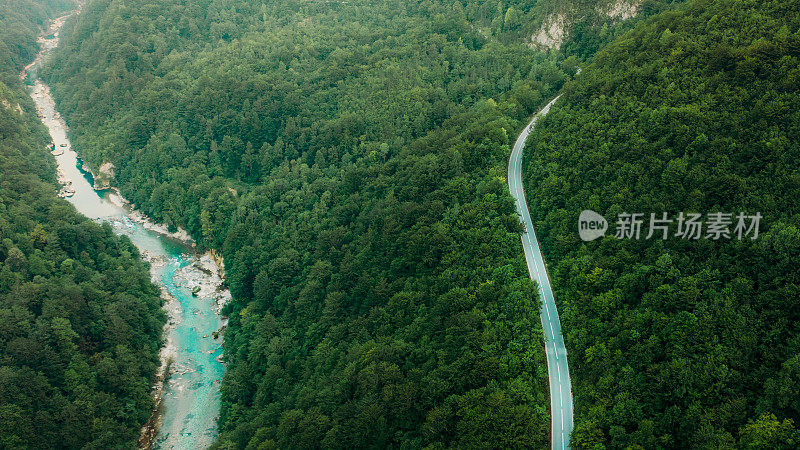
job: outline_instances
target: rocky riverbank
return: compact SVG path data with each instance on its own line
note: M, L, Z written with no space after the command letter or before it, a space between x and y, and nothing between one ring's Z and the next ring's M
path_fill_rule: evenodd
M111 203L126 210L127 216L132 220L140 225L145 229L178 241L192 248L196 248L196 244L188 232L180 227L177 227L177 231L171 232L166 225L154 223L149 217L135 209L131 202L126 199L122 196L117 188L112 186L108 188L109 192L108 198Z
M211 252L208 252L195 259L192 263L177 270L175 274L175 279L178 286L185 287L191 289L198 287L201 289L195 294L200 297L213 299L216 305L216 313L220 315L222 307L232 298L230 292L224 285L224 268L217 264L213 257Z
M38 65L50 50L58 45L59 30L70 13L51 22L39 39L41 50L35 61L24 70L20 77L29 81L30 91L40 118L49 131L53 142L48 148L58 163L57 179L62 188L62 194L83 214L99 222L109 223L117 233L128 236L139 249L143 259L149 263L153 283L162 287L163 307L169 317L163 332L164 341L160 353L161 364L153 380L152 391L155 407L148 422L143 426L138 444L140 448L151 448L157 441L166 447L187 448L209 446L216 434L216 418L219 408L219 384L225 369L221 362L221 331L227 322L220 312L231 296L224 283L224 263L217 253L197 254L195 242L185 230L170 231L166 225L155 223L126 200L113 185L116 168L109 162L101 165L92 185L86 173L77 169L82 166L84 171L88 169L71 147L66 123L57 110L49 88L37 76ZM186 294L196 289L196 298Z
M164 327L163 335L166 340L162 346L159 355L161 363L155 377L151 391L151 395L154 401L154 408L150 417L141 430L138 445L140 449L151 449L158 432L165 386L173 362L177 355L177 348L174 341L174 331L181 319L182 307L175 297L168 293L166 289L162 289L161 296L164 302L162 308L168 313L168 320ZM151 279L154 284L161 285L160 277L167 264L166 257L144 250L141 258L150 264Z

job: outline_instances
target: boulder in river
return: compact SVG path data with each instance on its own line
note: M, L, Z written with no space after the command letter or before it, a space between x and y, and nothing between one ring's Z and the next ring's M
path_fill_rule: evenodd
M67 198L71 197L75 194L75 190L70 186L72 185L64 185L60 190L58 194L59 197L63 198Z

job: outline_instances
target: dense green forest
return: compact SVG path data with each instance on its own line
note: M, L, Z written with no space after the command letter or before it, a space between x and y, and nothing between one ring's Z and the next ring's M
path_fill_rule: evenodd
M63 46L45 72L80 152L93 167L112 161L122 193L155 220L190 231L201 247L222 250L233 295L224 345L228 370L223 380L219 448L351 447L547 447L549 419L536 287L529 281L519 246L520 228L504 177L510 142L528 116L563 87L564 96L528 141L526 183L532 215L548 258L570 357L577 408L573 448L795 448L800 442L800 348L797 264L800 260L798 147L799 3L795 0L650 1L639 5L643 23L618 23L597 12L611 2L440 2L153 0L147 3L95 0L66 28ZM618 240L611 236L584 244L577 235L577 216L583 208L598 211L613 223L617 213L760 212L764 217L756 240ZM562 12L573 18L571 36L559 52L539 52L525 45L549 15ZM592 63L573 81L577 60L592 57Z
M115 236L108 225L101 226L79 215L69 203L56 197L55 163L46 148L49 139L19 78L20 69L32 59L37 50L35 40L39 27L71 5L55 2L4 2L0 7L0 448L94 448L133 447L153 405L149 392L158 359L161 330L164 319L158 290L150 283L149 272L130 241Z
M696 0L646 21L599 53L581 75L565 86L563 96L527 143L526 185L530 208L549 261L573 373L576 404L573 448L797 448L800 442L797 424L800 419L800 211L800 112L800 4L795 0ZM687 240L675 237L643 239L616 239L612 230L619 212L668 213L673 219L681 212L763 214L758 239ZM577 232L578 213L587 208L604 215L613 227L607 238L582 243Z
M25 65L32 61L39 49L36 40L40 27L44 27L49 20L73 8L74 0L48 0L44 1L24 0L4 0L0 5L0 77L0 81L9 86L15 86L19 73Z
M174 1L156 0L146 3L94 0L66 30L63 46L46 71L59 106L70 125L74 144L94 168L109 160L118 167L116 182L125 196L158 221L187 229L203 247L221 249L233 295L224 347L228 370L223 380L219 447L309 447L462 446L545 447L549 440L549 418L542 336L535 285L529 280L519 244L520 225L504 178L510 142L524 121L573 74L575 64L559 63L561 55L536 52L524 44L524 32L503 28L507 9L496 3L427 2Z

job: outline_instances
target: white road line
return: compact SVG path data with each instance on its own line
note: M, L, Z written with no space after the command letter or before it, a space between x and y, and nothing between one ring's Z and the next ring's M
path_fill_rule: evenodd
M515 204L525 230L521 234L525 259L529 274L537 283L546 315L540 314L544 330L550 329L550 336L545 332L546 341L552 342L552 351L555 355L555 361L550 356L550 347L545 343L550 384L549 385L552 409L551 414L551 447L555 449L559 448L566 449L572 425L572 410L567 411L569 421L565 427L564 418L564 397L559 352L559 348L564 349L566 365L566 352L561 334L558 312L553 300L553 294L547 278L546 268L538 241L534 243L535 235L531 217L526 204L524 188L522 177L522 158L526 139L540 117L547 113L558 98L556 97L543 108L531 121L519 136L514 145L510 158L508 171L510 191L515 198ZM564 369L568 389L566 401L567 405L571 406L571 383L567 366ZM555 388L556 378L559 386L559 408L555 404ZM557 435L555 431L559 416L561 433ZM555 333L554 323L559 326L559 335ZM550 314L549 304L553 305L554 313ZM551 377L554 369L557 377ZM555 408L559 409L559 414L555 413Z

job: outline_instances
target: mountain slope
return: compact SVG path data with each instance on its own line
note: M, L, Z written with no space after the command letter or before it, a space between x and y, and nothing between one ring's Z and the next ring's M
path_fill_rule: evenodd
M55 96L70 125L75 146L94 167L113 161L122 193L158 221L187 229L204 247L222 250L232 294L224 346L228 370L223 381L220 447L407 446L544 446L549 441L546 372L536 290L528 278L518 244L520 225L504 179L510 134L567 79L556 56L536 52L521 42L505 43L473 27L462 4L446 2L180 2L158 0L145 4L115 1L91 3L67 35L48 72Z
M532 216L547 254L570 355L576 404L575 448L642 446L646 448L715 447L721 446L791 448L800 441L794 424L800 417L798 364L800 320L798 264L800 260L800 177L798 173L800 126L798 1L692 1L676 10L653 17L603 50L575 81L567 85L563 97L529 139L526 187ZM669 239L646 238L650 212L660 217L664 211L674 220L682 212L711 213L762 214L758 239L687 240L674 236L677 224L673 222ZM586 208L599 212L612 226L605 239L582 243L577 234L577 215ZM619 213L645 213L641 239L615 239L613 226Z
M149 386L158 363L158 350L164 317L157 289L150 282L149 272L131 243L114 235L109 226L100 226L79 215L71 205L56 196L55 164L46 147L50 141L19 78L19 71L35 54L38 26L60 11L60 5L18 2L4 5L0 17L0 195L0 448L105 448L134 446L140 429L153 407Z

